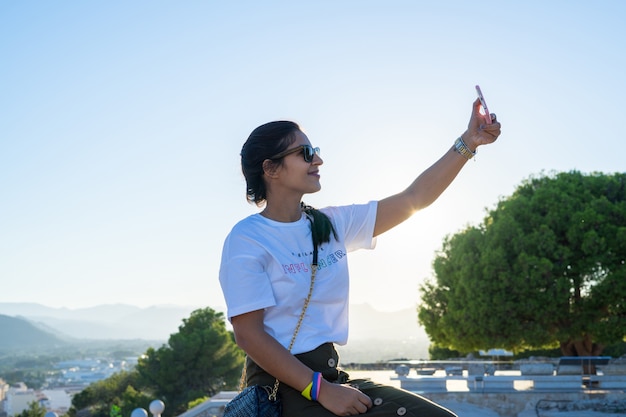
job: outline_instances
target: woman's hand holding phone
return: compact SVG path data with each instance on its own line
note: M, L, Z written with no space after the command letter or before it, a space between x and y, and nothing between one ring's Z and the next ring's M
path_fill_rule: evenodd
M485 100L479 85L476 85L475 88L483 110L485 118L487 124L492 124L492 117L490 112L489 111Z
M462 138L464 142L468 147L471 152L475 152L477 147L481 145L492 143L497 139L501 132L501 125L496 118L496 114L490 114L479 86L476 86L478 97L473 104L472 114L468 125L468 129L463 133Z

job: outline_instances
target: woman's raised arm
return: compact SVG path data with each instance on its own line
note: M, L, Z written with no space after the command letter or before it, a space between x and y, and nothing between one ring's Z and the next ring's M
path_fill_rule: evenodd
M379 201L374 232L374 236L379 235L405 221L415 212L432 204L451 183L474 152L478 146L494 142L501 133L501 125L492 114L493 123L489 124L484 123L484 116L479 113L480 103L478 98L473 104L472 112L467 130L460 136L461 142L457 142L437 161L422 173L403 191Z

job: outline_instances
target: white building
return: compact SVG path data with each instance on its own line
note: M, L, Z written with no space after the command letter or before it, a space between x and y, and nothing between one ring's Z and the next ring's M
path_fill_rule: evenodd
M33 390L28 388L24 383L19 383L18 385L12 386L8 389L4 403L4 411L7 413L8 417L11 417L21 413L22 411L27 410L32 402L41 402L41 393L38 393Z
M0 402L2 402L5 398L9 388L9 386L4 380L0 379Z
M72 397L68 391L64 389L47 389L42 391L43 397L43 405L47 411L55 412L58 416L62 416L68 412L71 406Z
M71 395L66 389L52 389L40 391L36 391L28 388L22 382L14 387L10 387L7 391L3 403L2 401L4 411L8 417L17 415L30 408L31 402L37 402L48 411L52 411L56 413L60 416L65 415L71 406Z

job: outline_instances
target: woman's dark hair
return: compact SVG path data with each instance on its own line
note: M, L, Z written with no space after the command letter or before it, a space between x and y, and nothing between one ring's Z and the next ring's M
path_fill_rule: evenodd
M253 130L244 144L240 153L242 170L246 183L246 196L249 203L253 203L261 207L266 200L267 194L266 186L263 178L264 174L263 162L287 149L295 140L295 133L301 130L297 123L290 121L274 121L262 125ZM314 243L318 244L330 241L330 234L337 238L335 229L327 216L318 210L302 203L302 208L311 222Z
M315 246L321 243L330 242L330 238L331 232L335 239L337 239L337 235L333 225L327 215L316 209L304 203L301 203L302 210L306 213L308 218L311 223L312 237Z
M261 206L265 202L267 195L266 187L263 179L264 171L263 163L266 159L270 159L274 156L287 149L295 140L295 133L301 129L296 123L289 121L274 121L262 125L254 129L244 144L240 153L242 170L246 181L246 195L249 202Z

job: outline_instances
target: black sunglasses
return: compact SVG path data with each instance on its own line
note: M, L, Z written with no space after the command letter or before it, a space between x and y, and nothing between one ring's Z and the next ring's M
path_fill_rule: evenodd
M310 164L313 160L315 155L320 155L320 148L315 146L315 148L310 145L301 145L294 148L288 149L270 158L271 159L279 159L284 157L290 154L295 153L299 151L302 151L304 161Z

